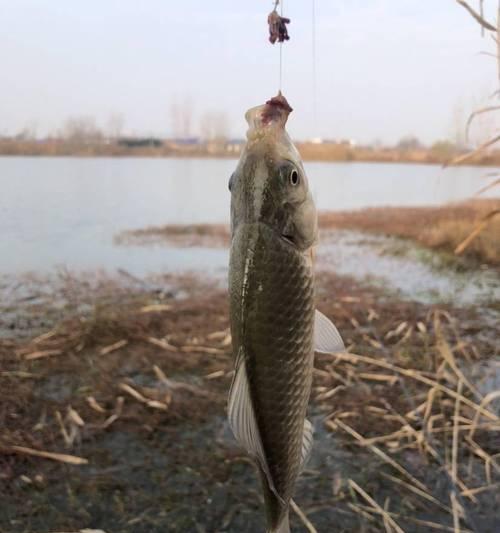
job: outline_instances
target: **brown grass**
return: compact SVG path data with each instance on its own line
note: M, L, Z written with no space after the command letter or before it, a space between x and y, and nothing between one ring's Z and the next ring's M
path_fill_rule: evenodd
M421 207L409 208L389 207L369 208L357 211L335 212L320 212L319 222L322 229L354 229L369 233L376 233L411 239L426 247L453 253L471 234L485 218L490 213L500 208L500 200L491 199L482 199L436 207ZM122 245L148 245L154 243L167 243L179 246L223 247L229 245L229 227L221 224L196 224L192 225L169 225L126 231L115 237L115 243ZM470 242L460 254L476 263L485 263L496 266L500 264L500 215L482 224L484 228Z
M404 517L394 512L394 502L390 502L391 509L385 507L384 500L369 488L347 480L359 497L350 502L350 509L374 514L379 522L377 532L392 516L401 526L405 520L427 526L425 530L438 529L453 531L467 531L473 524L472 516L479 505L478 493L495 489L494 478L500 471L496 445L491 446L500 430L500 420L491 403L498 400L500 392L492 392L484 397L461 371L485 349L466 341L460 327L461 320L443 309L430 309L421 317L412 304L388 314L379 305L362 299L357 306L342 304L343 311L355 329L351 338L346 335L349 354L317 355L316 401L321 401L328 416L327 427L352 444L370 452L376 461L381 461L388 469L380 474L413 495L413 505L426 505L435 511L445 510L450 518L424 524L413 512ZM443 473L445 490L438 490L432 478L432 469L438 469ZM472 456L481 460L472 468ZM324 398L333 390L339 391L330 398ZM481 426L482 436L475 433ZM332 307L330 316L337 314ZM372 380L377 373L380 379ZM366 306L366 313L359 313ZM407 526L405 531L415 530Z
M115 243L120 245L135 244L149 245L158 242L168 242L180 246L191 246L216 247L226 245L229 241L229 228L222 224L201 224L181 225L173 224L158 227L154 226L142 229L125 231L115 237Z
M464 312L427 308L413 303L390 300L347 279L324 274L318 280L318 305L340 328L350 352L346 354L317 355L312 404L326 415L326 429L335 432L336 445L351 450L361 467L340 477L333 495L323 486L321 496L329 507L341 510L350 521L353 516L374 525L366 531L380 531L382 527L412 531L410 523L424 524L427 507L442 514L424 527L447 530L457 519L466 531L471 511L492 492L499 475L494 438L500 428L492 407L493 396L481 396L460 369L479 358L478 353L494 354L493 341L471 336L467 326L470 311ZM96 296L87 315L78 312L28 341L0 340L0 423L0 458L9 466L2 475L10 487L25 471L26 457L41 470L42 464L85 460L96 469L100 458L91 444L108 432L154 432L187 420L200 427L214 416L223 417L232 368L226 293L191 278L177 281L177 287L186 292L186 298L161 297L145 291L108 292L104 300ZM53 379L74 382L72 396L41 401L39 390ZM89 291L72 279L76 299L85 298ZM303 518L315 522L313 507L303 507ZM368 479L364 471L376 462L375 478ZM49 482L45 488L48 502L53 490ZM320 491L313 477L307 485ZM381 498L382 493L391 493L390 502ZM53 476L59 475L58 466L51 466ZM33 359L33 353L53 353ZM198 450L185 449L188 456ZM466 507L462 518L459 506Z
M457 246L466 239L485 216L490 212L500 208L500 200L473 200L462 203L451 204L443 207L427 207L405 208L390 207L372 208L359 211L332 213L325 213L320 215L320 225L324 228L332 228L355 229L367 232L378 233L412 239L424 246L453 253ZM483 262L493 265L500 265L500 221L498 217L491 221L479 235L471 243L464 252L464 256L479 262Z

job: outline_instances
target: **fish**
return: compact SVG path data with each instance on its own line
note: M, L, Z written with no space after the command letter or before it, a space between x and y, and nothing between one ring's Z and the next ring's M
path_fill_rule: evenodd
M302 161L285 128L292 109L281 92L263 105L252 108L245 115L248 125L247 140L236 169L229 181L231 197L231 242L229 266L229 284L230 324L234 362L234 374L228 398L228 421L236 440L254 461L261 478L268 533L289 533L289 509L296 482L311 452L313 437L313 426L306 417L312 382L314 351L333 352L344 351L344 344L338 330L329 319L315 308L314 251L318 241L318 226L317 213Z

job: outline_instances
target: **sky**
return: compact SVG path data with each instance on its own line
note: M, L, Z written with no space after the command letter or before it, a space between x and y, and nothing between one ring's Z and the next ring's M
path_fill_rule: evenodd
M111 115L123 115L125 134L169 136L175 134L172 107L191 109L191 135L198 135L206 113L224 114L229 136L243 137L246 129L244 112L275 95L279 88L279 45L273 47L267 40L267 16L274 3L270 0L69 0L0 0L0 134L13 134L27 127L35 129L39 137L58 130L69 117L93 117L101 128L109 127ZM493 51L492 39L482 39L478 25L455 0L316 0L316 55L313 61L313 0L284 0L284 14L291 18L291 40L283 46L283 92L294 109L288 125L294 138L350 138L362 143L377 141L393 143L405 135L414 135L428 143L444 138L453 138L471 110L485 101L498 85L494 59L478 52ZM496 13L494 0L484 0L488 13ZM314 64L318 75L313 83Z

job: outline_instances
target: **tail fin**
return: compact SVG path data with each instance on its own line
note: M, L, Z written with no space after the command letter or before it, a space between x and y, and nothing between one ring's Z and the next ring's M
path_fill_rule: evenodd
M290 533L288 505L271 490L265 473L259 464L260 477L261 477L266 510L267 529L266 529L267 533Z
M276 530L275 530L271 533L290 533L289 516L289 511L287 510L285 515L282 521Z

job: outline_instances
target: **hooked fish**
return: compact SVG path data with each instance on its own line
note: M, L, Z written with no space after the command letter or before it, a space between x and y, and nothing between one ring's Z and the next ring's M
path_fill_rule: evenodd
M292 109L281 93L263 105L249 110L246 114L248 125L247 142L238 165L229 182L231 197L231 243L229 277L230 316L235 372L229 395L228 406L229 423L237 440L255 462L261 475L269 533L289 533L289 507L296 481L311 451L314 430L306 415L312 380L314 351L335 352L344 350L343 342L335 326L315 308L313 252L318 236L317 213L300 156L284 128Z

